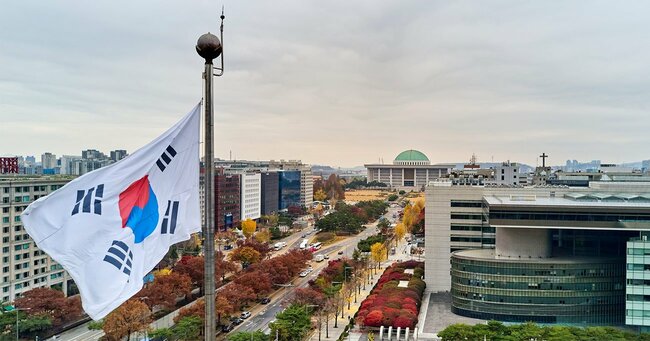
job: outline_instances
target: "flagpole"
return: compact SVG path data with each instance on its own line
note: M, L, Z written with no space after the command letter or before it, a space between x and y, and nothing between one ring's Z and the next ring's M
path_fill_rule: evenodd
M214 159L214 149L213 132L214 128L213 117L213 65L212 61L222 53L222 46L219 38L208 32L200 37L196 46L197 53L206 60L203 75L205 82L204 92L205 118L204 161L204 177L205 205L204 209L205 219L203 234L205 269L204 273L205 309L205 340L215 340L216 326L215 302L214 245L215 213Z

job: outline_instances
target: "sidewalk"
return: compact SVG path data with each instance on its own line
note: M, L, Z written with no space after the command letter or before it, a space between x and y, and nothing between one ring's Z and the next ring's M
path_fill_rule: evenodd
M405 261L411 259L410 255L405 254L406 244L405 240L402 240L396 248L396 255L389 255L388 259L381 264L382 268L377 270L370 280L370 284L366 284L366 290L361 290L361 293L357 295L357 303L354 303L354 297L350 305L350 309L347 309L347 302L346 302L343 313L343 320L339 316L338 328L333 328L333 319L330 320L329 327L329 338L325 338L325 325L323 324L320 341L335 341L339 338L348 322L348 317L353 318L364 299L368 296L383 273L387 266L397 261ZM350 331L349 340L352 341L365 340L365 337L361 331L356 326ZM317 328L309 340L312 341L319 341L318 330Z

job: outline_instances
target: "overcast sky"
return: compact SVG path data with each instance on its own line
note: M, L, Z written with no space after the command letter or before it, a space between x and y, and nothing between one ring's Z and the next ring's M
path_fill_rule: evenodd
M403 149L419 149L434 162L467 161L474 152L482 162L512 160L536 165L539 153L547 152L550 164L563 164L566 159L593 160L616 163L650 158L650 1L577 1L259 1L225 0L225 76L215 79L216 156L227 159L230 149L237 159L300 159L309 163L348 167L377 162L380 157L389 163ZM4 3L0 12L0 154L39 155L43 152L80 155L82 149L126 149L131 152L155 138L200 101L202 61L193 49L198 37L207 31L218 32L219 1L137 1L16 1Z

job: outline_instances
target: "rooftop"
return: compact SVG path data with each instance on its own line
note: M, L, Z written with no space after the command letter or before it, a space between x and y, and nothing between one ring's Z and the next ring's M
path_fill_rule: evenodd
M412 150L407 150L400 153L395 159L395 161L430 161L427 156L423 153L419 151L410 149Z

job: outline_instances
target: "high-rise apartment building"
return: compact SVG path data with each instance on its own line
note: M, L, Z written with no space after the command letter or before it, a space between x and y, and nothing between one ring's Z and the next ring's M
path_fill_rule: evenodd
M126 151L127 150L115 150L110 152L110 159L114 162L115 162L119 161L124 158L128 155Z
M10 302L26 291L39 287L49 287L59 289L68 295L68 285L72 281L62 267L37 247L25 230L20 219L20 214L33 201L54 191L69 182L72 178L56 177L0 177L0 225L2 229L2 261L0 265L2 269L2 302Z
M53 169L58 166L57 165L57 156L51 153L47 152L41 155L41 164L44 170L45 169Z
M261 214L261 177L260 173L242 173L240 176L241 181L240 188L240 202L241 220L251 219L255 220L260 218Z

